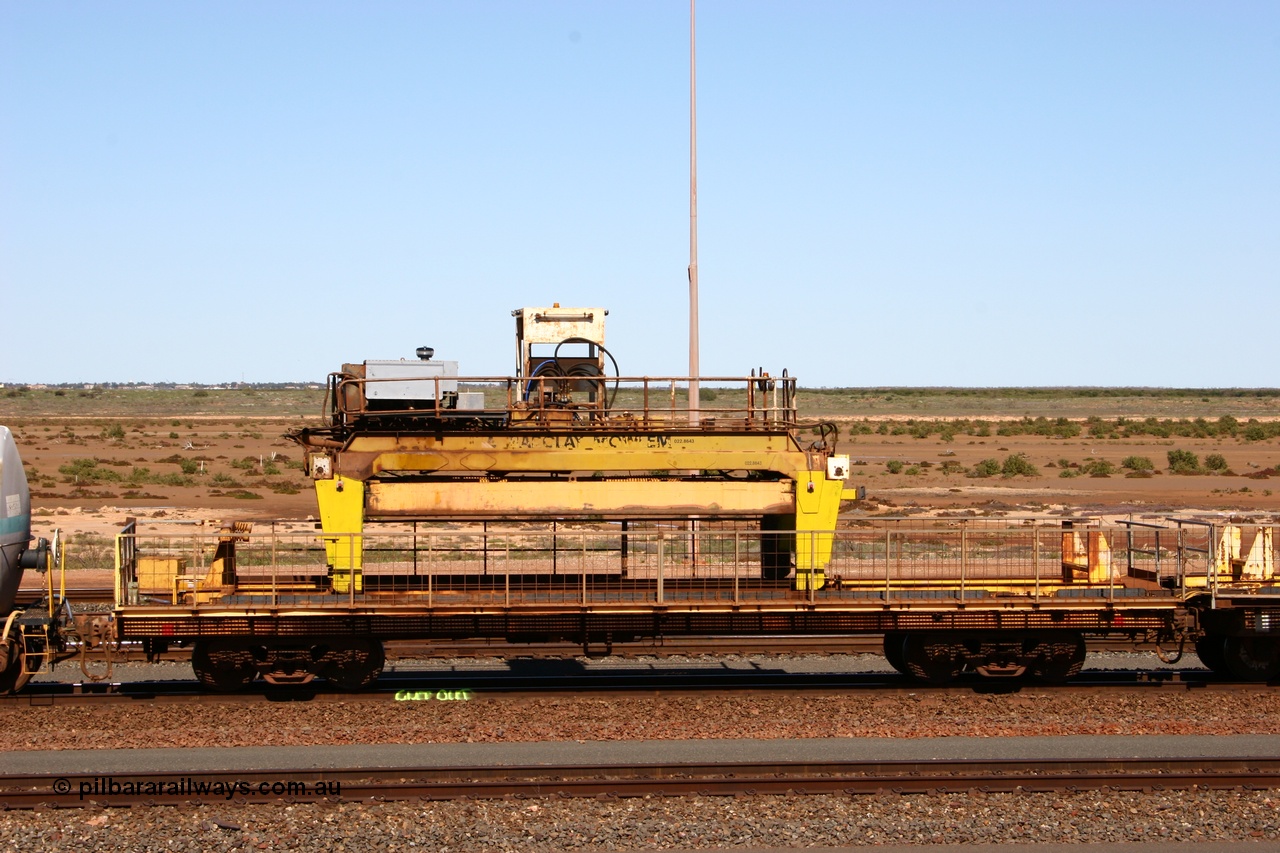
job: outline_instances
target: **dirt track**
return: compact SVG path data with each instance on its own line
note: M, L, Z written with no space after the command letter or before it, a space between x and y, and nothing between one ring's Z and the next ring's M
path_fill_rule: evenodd
M1280 469L1280 440L1247 441L1242 438L1091 438L1086 434L1064 439L1032 435L916 438L910 435L847 435L838 448L854 462L852 483L866 486L870 500L861 508L883 514L929 510L1014 515L1071 509L1110 514L1149 516L1188 511L1280 514L1280 477L1269 477L1269 470ZM128 516L188 521L306 519L316 513L310 483L301 470L301 452L282 435L300 422L297 417L177 418L125 418L78 421L61 417L25 418L12 423L32 488L36 535L47 535L56 525L68 534L109 534ZM1201 459L1217 453L1226 460L1227 473L1193 475L1170 473L1166 455L1173 449L1189 451ZM973 477L975 467L988 458L999 462L1019 453L1038 470L1035 475ZM1155 470L1148 477L1128 477L1120 464L1131 455L1150 459ZM1081 467L1100 460L1109 461L1116 471L1104 478L1079 474ZM893 462L903 463L898 473L889 472Z

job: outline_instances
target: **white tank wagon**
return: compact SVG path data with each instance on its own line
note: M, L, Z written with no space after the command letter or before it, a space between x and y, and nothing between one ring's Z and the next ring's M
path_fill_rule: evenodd
M32 549L30 494L18 448L9 427L0 426L0 612L7 614L12 611L17 591L25 568L34 568L41 563L40 545Z
M76 617L61 591L54 592L52 568L60 564L60 538L56 532L52 541L32 538L30 492L17 445L11 430L0 425L0 618L4 619L0 637L0 694L16 691L44 667L75 655L106 649L113 631L113 618L109 615ZM26 608L16 607L16 598L24 573L28 568L46 573L49 582L46 594L41 600ZM58 590L65 590L65 583L60 581ZM86 677L95 678L86 668Z

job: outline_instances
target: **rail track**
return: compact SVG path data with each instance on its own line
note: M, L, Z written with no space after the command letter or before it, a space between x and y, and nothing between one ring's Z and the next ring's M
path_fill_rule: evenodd
M844 794L990 792L1054 792L1099 789L1141 791L1180 789L1268 789L1280 786L1280 758L1222 758L1075 760L1071 759L922 761L788 762L705 764L670 763L617 766L589 765L307 770L289 769L240 771L140 773L136 776L85 773L0 776L0 808L17 809L48 807L114 807L221 802L279 802L485 799L515 797L616 797Z
M65 598L74 605L79 604L111 604L114 600L114 590L110 587L77 587L65 589ZM47 591L42 587L22 587L16 592L15 603L19 606L29 606L43 599Z

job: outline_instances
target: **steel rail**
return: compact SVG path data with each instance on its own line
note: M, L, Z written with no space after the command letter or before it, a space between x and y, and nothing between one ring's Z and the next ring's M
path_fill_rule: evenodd
M1280 787L1280 757L1076 760L1072 759L933 761L769 762L763 763L527 766L437 767L357 769L296 769L195 772L96 773L0 775L0 808L77 807L110 807L215 803L485 799L516 797L615 797L919 793L950 794L973 791L1036 793L1102 789L1140 791L1179 789L1268 789Z
M110 587L70 587L65 590L65 600L74 603L110 604L114 602L114 589ZM47 595L47 589L43 587L20 587L15 594L15 604L22 606L27 606L37 603Z

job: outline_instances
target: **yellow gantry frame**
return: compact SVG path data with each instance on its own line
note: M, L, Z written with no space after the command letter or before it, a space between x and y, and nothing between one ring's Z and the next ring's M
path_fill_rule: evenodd
M801 452L789 432L701 433L625 432L571 433L511 431L502 433L468 432L397 435L356 435L343 449L332 453L331 478L315 480L335 591L362 590L360 552L363 521L432 517L630 517L795 515L797 589L822 587L845 481L826 478L825 455ZM776 471L779 480L707 479L702 471ZM511 474L559 474L557 479L506 479ZM399 481L396 475L436 475Z

